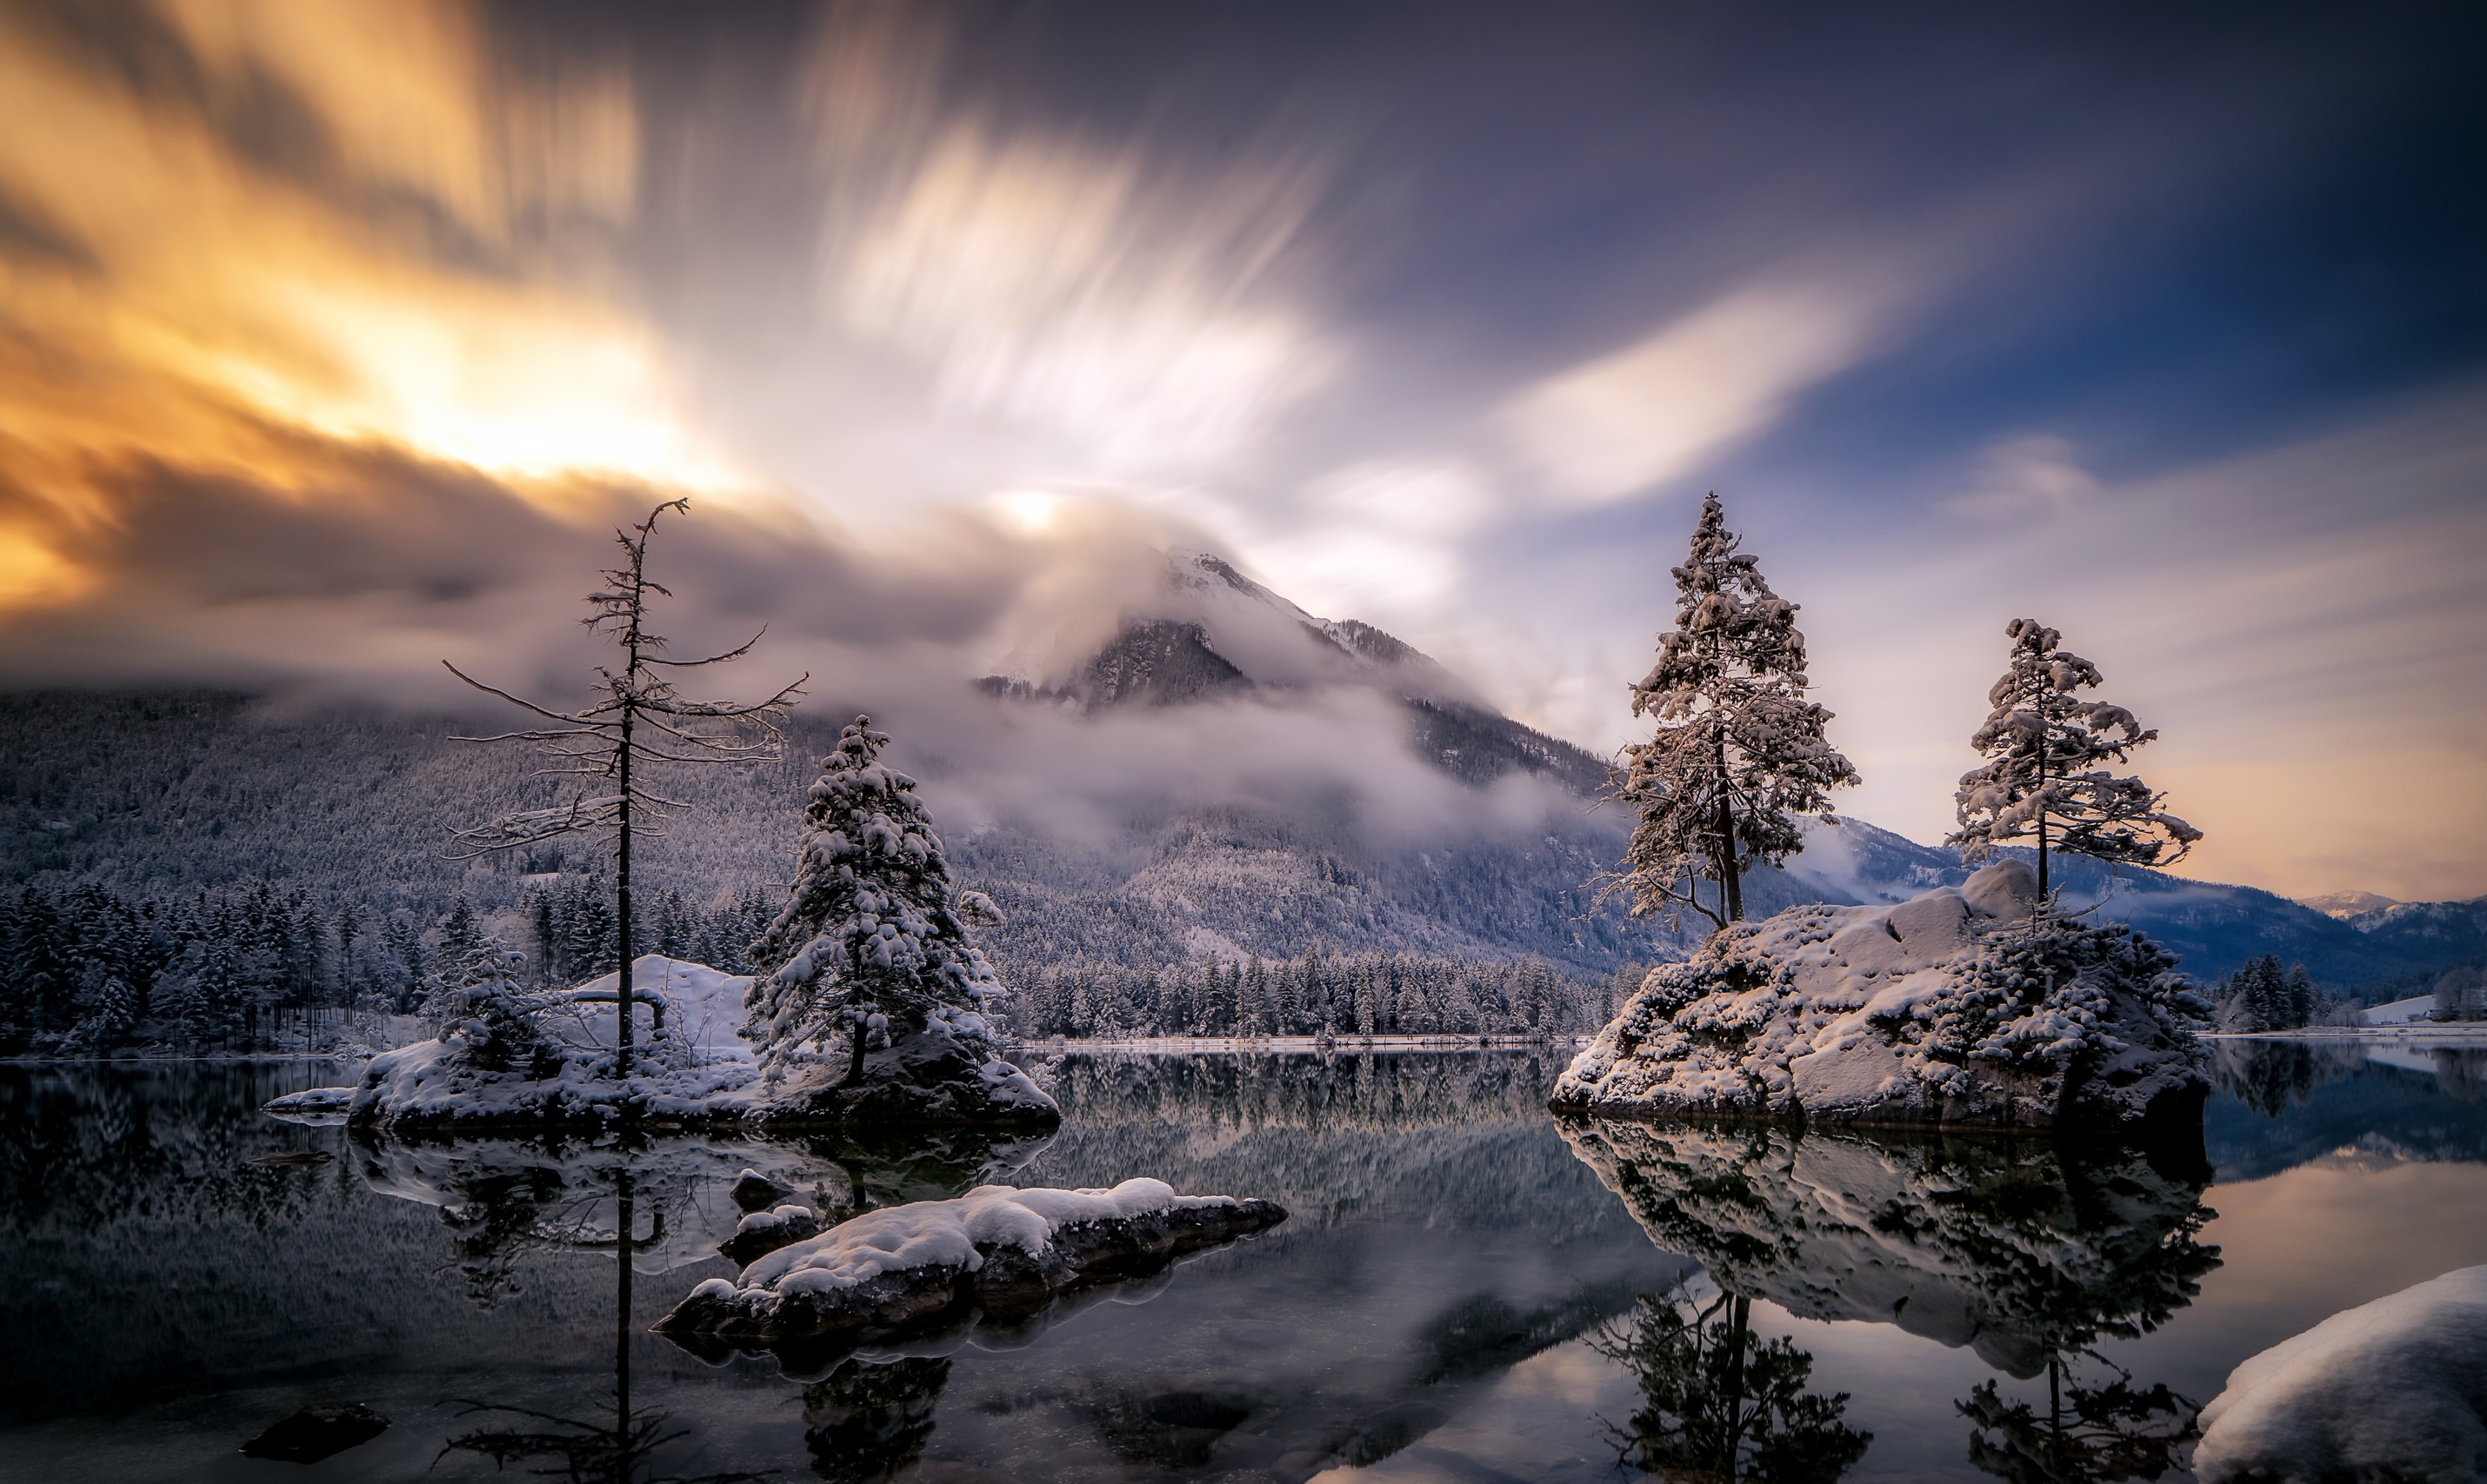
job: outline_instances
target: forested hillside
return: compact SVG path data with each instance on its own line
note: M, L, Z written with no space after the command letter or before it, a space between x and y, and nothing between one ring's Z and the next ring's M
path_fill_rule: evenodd
M147 1020L200 1044L257 1043L322 1007L415 1010L458 902L515 939L548 978L579 978L610 968L609 919L598 920L603 863L586 842L461 863L443 854L450 828L549 796L527 754L450 741L465 724L366 708L272 709L237 693L16 695L0 708L0 880L7 890L12 1041ZM1467 781L1424 707L1411 707L1407 749L1469 789L1480 823L1411 836L1370 817L1371 806L1132 808L1111 831L1055 828L1037 816L947 826L955 865L1004 910L986 941L1007 979L1022 986L1021 1027L1035 1033L1333 1030L1572 1030L1589 1022L1615 976L1685 951L1678 934L1596 905L1588 883L1616 861L1625 821L1579 797L1522 829L1494 822L1491 788ZM2477 954L2474 904L2419 904L2342 921L2266 892L2059 858L2069 902L2148 930L2207 982L2265 954L2303 965L2327 991L2414 983ZM784 759L751 769L691 771L667 787L693 806L664 838L642 842L643 946L731 966L780 898L800 804L838 713L798 712ZM1964 877L1953 854L1846 819L1812 830L1786 871L1756 870L1745 893L1755 917L1801 901L1893 901ZM895 757L921 777L937 819L964 782L939 753L900 740ZM1274 988L1322 982L1360 965L1317 1015ZM1265 988L1239 1000L1232 985L1258 959ZM971 697L1000 716L1022 699Z

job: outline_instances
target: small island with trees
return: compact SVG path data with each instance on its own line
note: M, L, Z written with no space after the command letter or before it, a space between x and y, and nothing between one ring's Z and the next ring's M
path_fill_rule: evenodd
M2179 860L2201 833L2163 808L2164 796L2105 767L2154 738L2127 709L2080 695L2102 683L2097 666L2061 647L2058 631L2025 618L2009 624L2010 658L1972 743L1986 761L1960 780L1954 845L1977 871L1966 881L1892 906L1799 905L1761 922L1745 922L1739 879L1757 862L1778 863L1802 847L1801 817L1827 812L1829 790L1858 781L1856 770L1823 737L1830 713L1810 701L1798 607L1774 593L1711 495L1704 503L1686 564L1675 569L1679 612L1649 676L1635 687L1635 713L1657 718L1653 739L1632 747L1615 797L1639 812L1624 872L1611 883L1641 914L1700 915L1717 930L1686 963L1661 965L1558 1080L1550 1104L1562 1113L1694 1115L1928 1127L2118 1128L2198 1111L2207 1093L2209 1006L2178 972L2174 956L2129 927L2063 910L2048 876L2051 850L2143 867ZM2007 842L2034 838L2036 866L1998 855Z

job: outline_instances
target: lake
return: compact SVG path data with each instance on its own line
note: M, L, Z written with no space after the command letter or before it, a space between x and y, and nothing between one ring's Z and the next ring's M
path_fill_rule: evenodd
M2239 1360L2337 1311L2487 1257L2487 1052L2225 1043L2201 1148L2063 1152L2045 1140L1826 1135L1744 1128L1556 1123L1541 1106L1560 1063L1552 1053L1066 1056L1049 1071L1068 1121L1051 1138L884 1143L659 1136L641 1145L488 1141L373 1145L260 1114L265 1099L348 1075L305 1063L0 1066L0 1478L27 1481L322 1479L604 1478L1228 1479L1582 1480L1701 1474L1732 1448L1748 1477L1818 1480L2183 1476L2187 1420ZM1269 1196L1291 1209L1287 1223L1142 1282L1081 1296L1015 1333L940 1335L863 1354L696 1354L647 1329L698 1281L732 1271L712 1249L740 1218L726 1187L747 1165L845 1210L954 1194L979 1182L1086 1187L1152 1174L1186 1191ZM309 1403L361 1402L390 1420L379 1436L310 1465L243 1456L242 1443ZM335 1157L313 1164L252 1162L302 1150ZM636 1430L615 1426L618 1379Z

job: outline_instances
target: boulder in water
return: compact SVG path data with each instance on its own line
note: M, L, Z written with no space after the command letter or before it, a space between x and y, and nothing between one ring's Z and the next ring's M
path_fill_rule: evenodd
M1267 1200L1178 1195L1161 1181L1134 1178L1106 1190L981 1187L957 1199L920 1202L870 1212L756 1260L736 1279L713 1278L701 1284L656 1326L659 1332L759 1347L828 1336L863 1341L953 1322L968 1306L1004 1318L1040 1311L1057 1295L1076 1288L1148 1274L1186 1253L1267 1229L1287 1218L1284 1209Z
M718 1252L739 1266L746 1266L773 1250L818 1235L821 1229L819 1215L810 1208L797 1204L785 1204L765 1212L745 1214L733 1235L717 1246Z
M795 1192L792 1189L747 1166L740 1174L728 1192L736 1205L745 1213L763 1212L775 1207Z
M2193 1465L2202 1484L2326 1484L2333 1480L2463 1480L2478 1478L2487 1460L2487 1266L2464 1268L2334 1315L2241 1363L2230 1375L2225 1389L2200 1414L2204 1429Z

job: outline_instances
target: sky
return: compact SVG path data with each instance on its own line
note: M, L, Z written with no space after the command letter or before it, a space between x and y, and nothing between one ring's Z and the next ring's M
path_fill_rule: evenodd
M616 517L682 493L694 503L669 547L690 639L766 622L784 655L868 700L1062 660L1134 591L1153 546L1215 549L1316 614L1372 621L1442 659L1511 714L1605 752L1635 736L1625 686L1646 669L1701 492L1713 488L1810 637L1816 692L1865 780L1838 807L1921 840L1940 839L2014 616L2055 626L2161 737L2135 761L2208 836L2185 871L2301 894L2354 888L2428 900L2486 893L2487 630L2487 112L2472 84L2487 23L2461 7L1120 5L612 5L103 0L0 7L0 673L7 684L318 684L436 702L441 657L551 677L583 654L565 621Z

